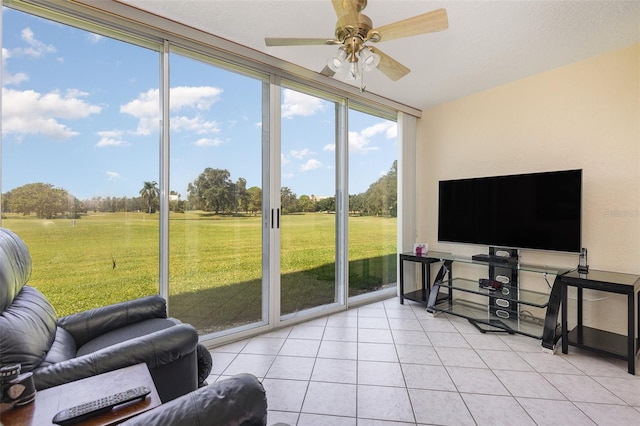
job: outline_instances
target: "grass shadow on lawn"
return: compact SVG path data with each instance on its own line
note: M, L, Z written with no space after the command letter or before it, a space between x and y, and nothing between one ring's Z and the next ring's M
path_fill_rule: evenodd
M240 283L173 295L169 299L170 315L195 326L200 335L207 334L261 321L262 299L262 281L257 279ZM335 302L335 262L314 268L281 276L281 312L286 314ZM349 262L350 296L375 291L396 282L396 273L397 255L390 255L368 258Z

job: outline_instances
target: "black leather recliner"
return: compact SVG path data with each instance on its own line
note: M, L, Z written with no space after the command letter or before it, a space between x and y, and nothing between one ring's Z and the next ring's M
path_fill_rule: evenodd
M167 317L166 301L159 296L152 296L107 306L58 318L54 309L41 292L27 284L31 273L31 258L25 243L12 231L0 227L0 366L20 364L23 373L32 372L37 391L43 389L143 362L147 364L161 400L166 402L197 389L209 372L211 368L210 355L198 342L198 333L192 326ZM204 359L205 365L198 370L198 356Z
M121 426L265 426L267 422L267 397L263 386L257 378L250 374L240 374L216 382L185 395L135 417L121 424Z

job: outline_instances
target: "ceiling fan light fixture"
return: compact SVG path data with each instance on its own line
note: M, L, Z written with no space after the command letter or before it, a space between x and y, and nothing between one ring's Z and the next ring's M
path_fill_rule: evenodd
M331 70L335 72L339 72L342 68L347 58L347 53L343 46L341 47L336 54L330 58L328 62L328 66Z
M357 80L359 76L359 63L358 61L349 62L349 63L347 67L347 72L345 78L345 80Z
M370 71L378 67L381 59L379 55L373 52L368 46L364 46L360 52L359 55L363 65L364 71Z
M408 68L377 48L369 47L366 43L376 43L433 32L446 30L449 26L447 13L444 8L438 9L378 27L374 27L372 19L360 12L366 7L368 0L331 0L338 19L335 26L334 38L281 38L265 37L266 46L293 46L340 45L338 52L328 60L327 64L320 73L329 77L345 76L347 80L361 80L361 91L364 91L364 79L366 72L376 68L393 81L400 79L410 72Z

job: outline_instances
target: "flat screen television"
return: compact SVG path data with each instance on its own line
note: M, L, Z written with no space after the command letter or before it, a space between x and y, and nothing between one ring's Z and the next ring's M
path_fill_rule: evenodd
M581 213L582 169L548 172L439 181L438 228L438 240L444 242L466 243L499 247L535 249L565 252L581 252Z

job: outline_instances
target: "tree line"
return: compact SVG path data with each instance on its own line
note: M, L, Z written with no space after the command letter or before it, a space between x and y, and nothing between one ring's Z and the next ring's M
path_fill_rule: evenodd
M59 218L78 218L89 211L100 212L145 211L151 213L155 212L158 205L159 190L156 182L145 182L140 192L140 197L95 197L88 199L80 200L64 189L56 187L50 183L38 183L26 184L2 194L2 213L15 213L27 216L35 213L38 218L48 219Z
M155 213L159 207L159 193L158 184L154 181L143 182L138 197L93 197L89 199L80 200L72 195L66 190L47 183L33 183L20 186L2 195L2 212L26 215L36 214L38 218L50 219L57 218L78 218L89 212L127 212L144 211L150 214ZM257 186L246 188L246 179L242 178L233 181L229 171L225 169L206 168L187 188L187 197L183 200L181 194L171 190L169 205L170 210L177 213L192 210L200 210L217 214L238 214L258 215L262 209L262 190ZM363 193L349 196L349 209L351 214L386 216L397 216L397 161L394 161L390 170L375 182ZM321 197L314 195L297 195L288 187L281 187L281 209L283 214L314 212L335 212L335 197Z

